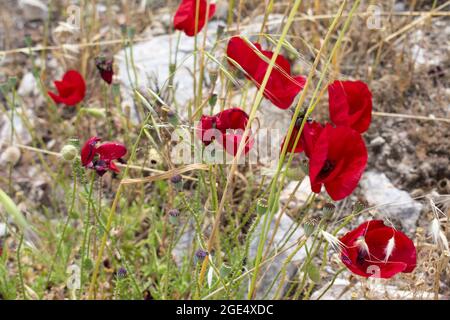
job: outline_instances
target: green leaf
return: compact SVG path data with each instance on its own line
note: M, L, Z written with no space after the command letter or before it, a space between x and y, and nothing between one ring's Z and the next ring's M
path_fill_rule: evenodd
M312 263L310 263L307 270L308 270L308 275L312 282L313 281L315 283L319 283L321 279L320 272L320 270Z
M19 209L10 197L1 189L0 190L0 203L5 209L7 213L8 214L12 217L14 221L22 230L23 231L31 227Z

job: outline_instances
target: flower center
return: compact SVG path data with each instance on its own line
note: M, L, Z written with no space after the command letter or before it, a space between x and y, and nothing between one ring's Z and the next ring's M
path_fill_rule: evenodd
M327 159L324 164L321 170L318 175L318 176L320 179L324 179L329 176L330 172L331 173L335 166L333 162Z

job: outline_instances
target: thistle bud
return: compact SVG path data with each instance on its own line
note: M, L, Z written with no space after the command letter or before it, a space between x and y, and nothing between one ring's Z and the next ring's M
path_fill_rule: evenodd
M117 272L117 277L119 278L123 278L127 277L127 271L124 267L120 267L118 271Z
M78 154L78 150L74 145L68 144L69 145L65 145L61 150L61 154L63 159L67 161L72 161L76 158Z
M170 182L174 185L177 190L181 190L183 184L181 175L175 175L170 178Z
M207 255L208 257L208 252L204 250L200 249L199 249L195 252L195 256L194 259L195 263L198 263L203 262L206 257Z
M180 211L177 209L172 209L168 211L169 218L169 222L172 224L177 224L178 222L178 218L180 214Z

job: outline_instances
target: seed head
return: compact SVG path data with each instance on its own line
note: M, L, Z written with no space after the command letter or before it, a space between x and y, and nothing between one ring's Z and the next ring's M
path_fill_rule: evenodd
M64 160L69 161L73 161L76 157L78 154L78 150L74 145L70 144L63 146L63 148L61 150L61 154Z

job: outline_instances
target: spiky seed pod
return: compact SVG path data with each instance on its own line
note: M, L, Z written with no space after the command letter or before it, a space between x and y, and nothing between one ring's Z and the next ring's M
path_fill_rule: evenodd
M257 200L256 208L256 212L260 215L267 213L268 209L268 204L266 199L263 199L261 198Z
M335 212L336 208L336 206L332 203L326 203L323 208L322 210L324 218L327 219L331 219Z

